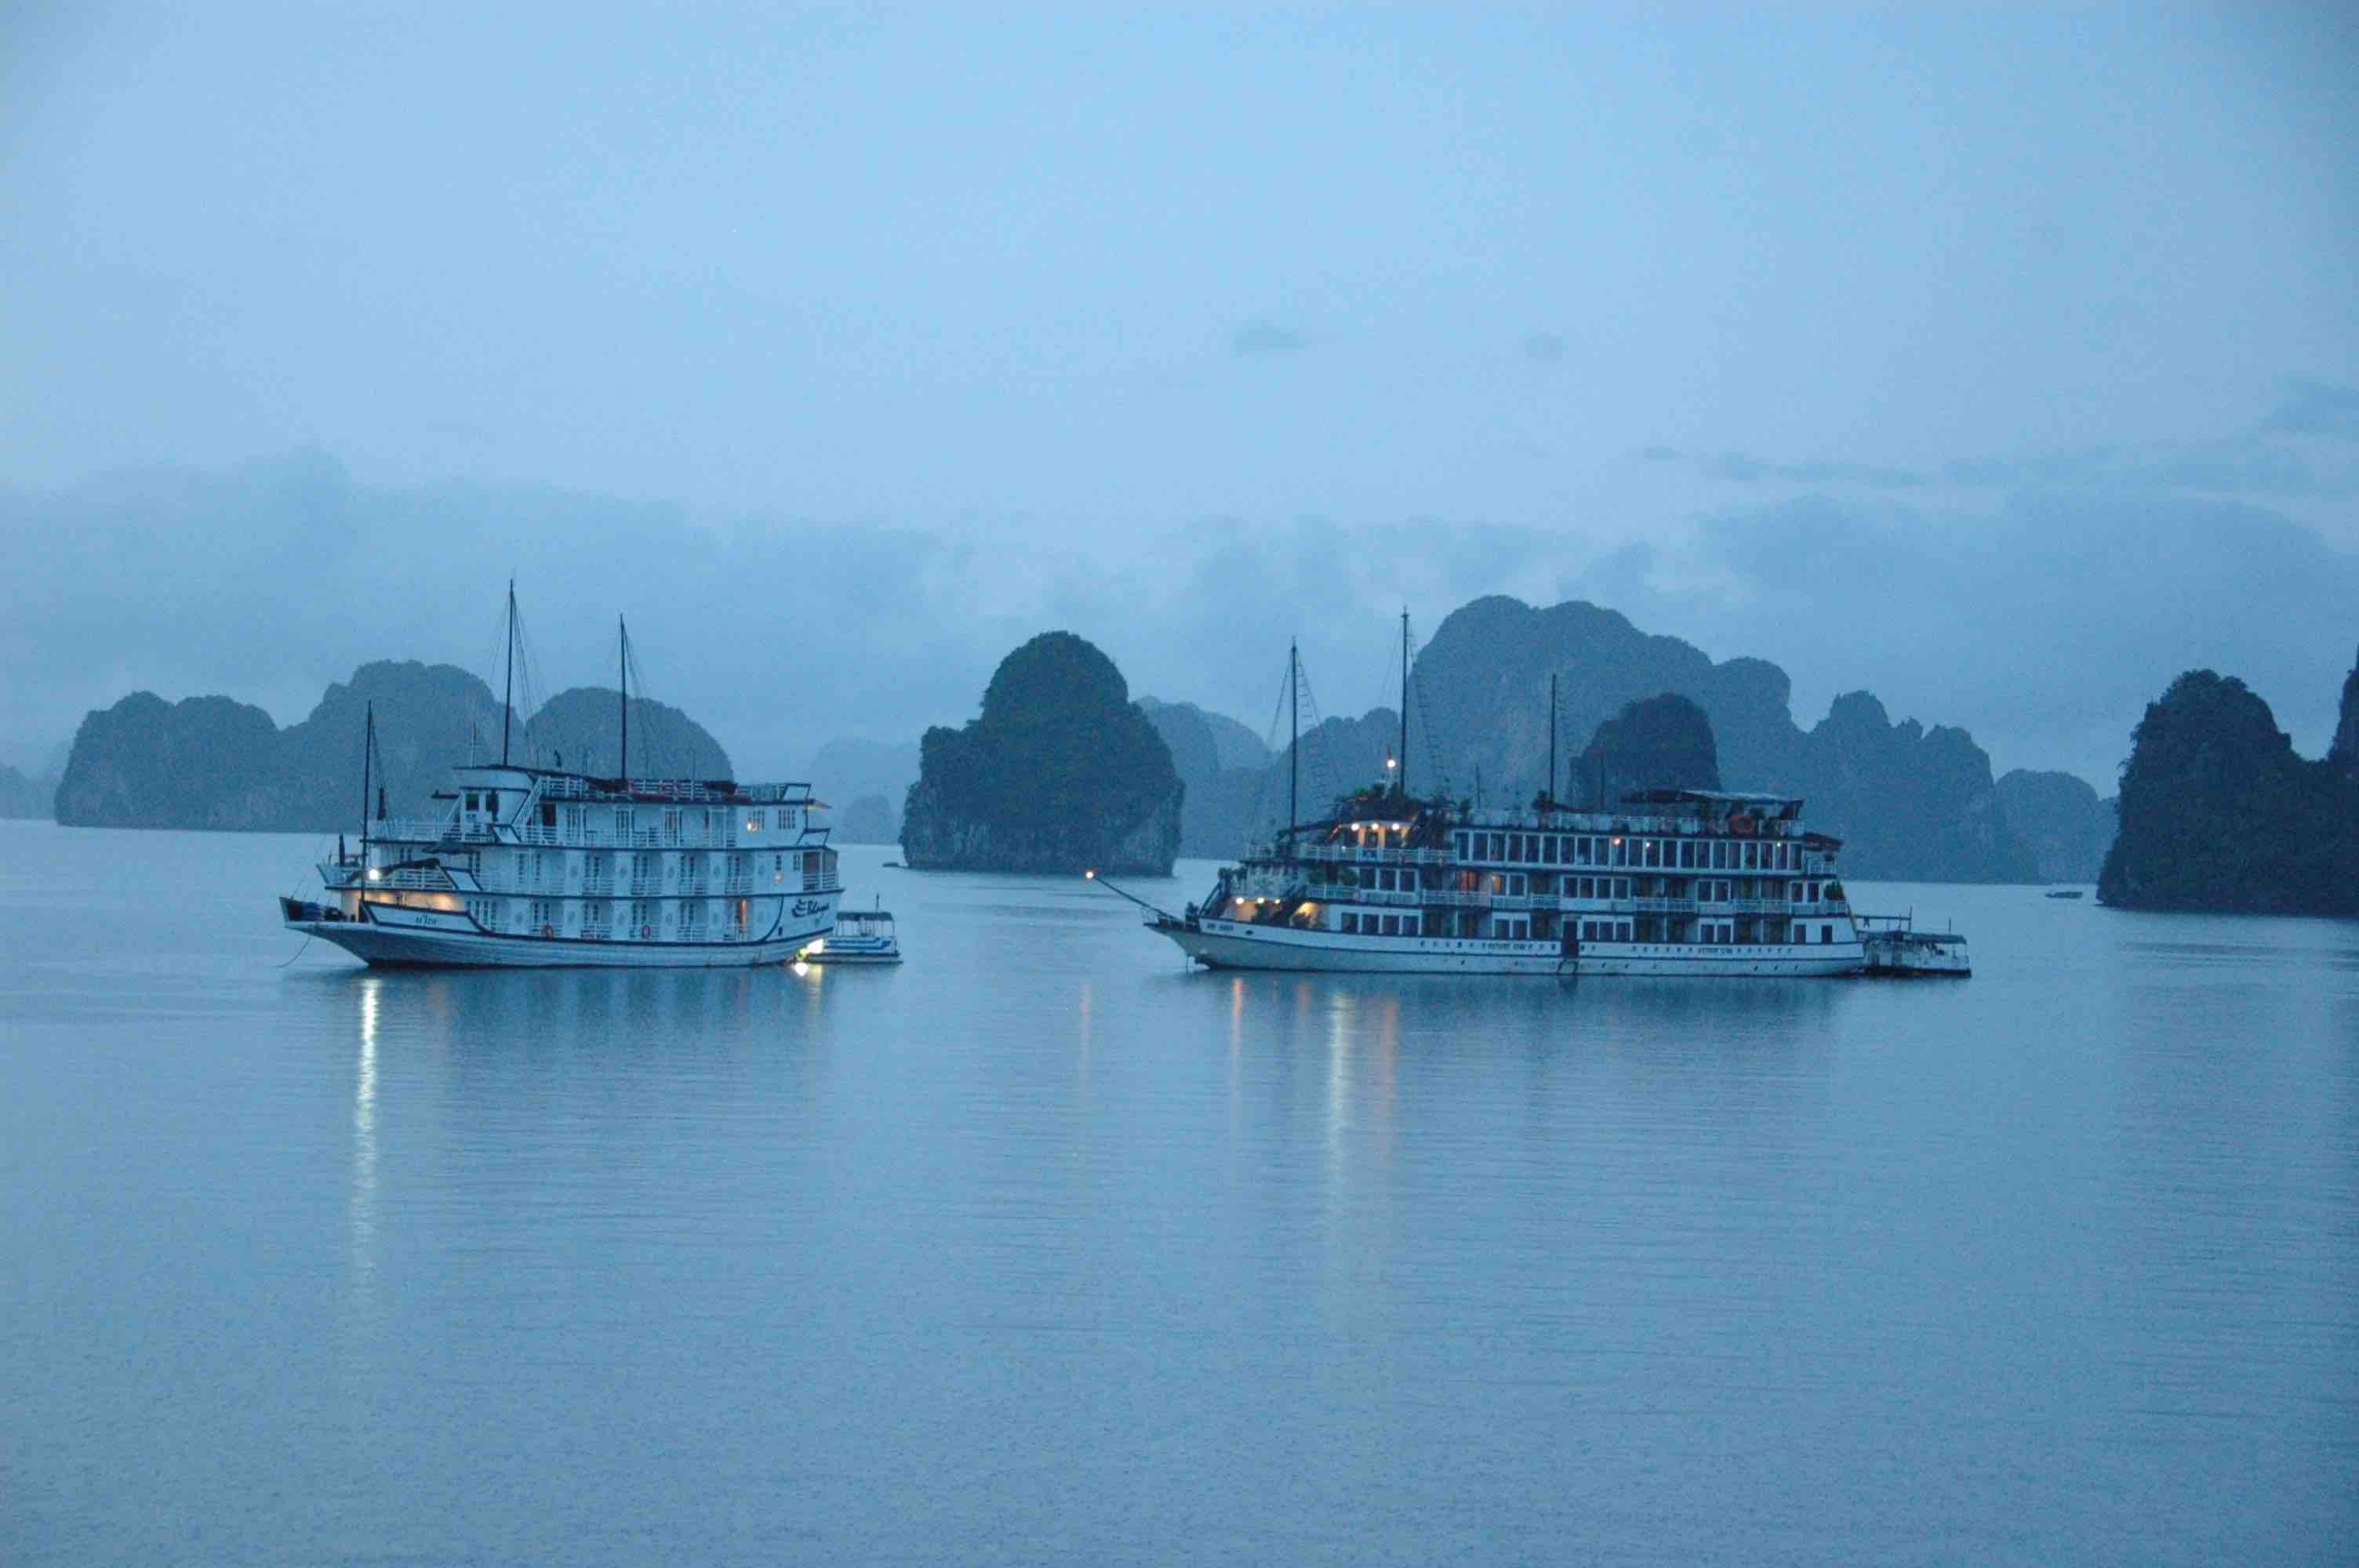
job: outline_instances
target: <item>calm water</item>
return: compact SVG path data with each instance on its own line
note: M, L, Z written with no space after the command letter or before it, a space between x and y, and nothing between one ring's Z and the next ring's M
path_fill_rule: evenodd
M846 883L898 911L910 961L897 972L381 976L277 930L269 896L304 882L308 838L60 830L0 823L0 1562L2115 1562L2349 1561L2359 1510L2359 925L2128 915L2013 889L1854 887L1864 906L1916 904L1972 932L1979 975L1964 983L1316 979L1192 976L1116 902L1073 881L912 875L848 849ZM1143 888L1175 903L1209 877Z

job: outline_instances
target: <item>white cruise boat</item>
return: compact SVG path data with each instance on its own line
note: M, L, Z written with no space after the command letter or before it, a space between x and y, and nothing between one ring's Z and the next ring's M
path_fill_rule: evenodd
M1177 916L1148 905L1147 925L1201 965L1217 968L1599 976L1851 976L1865 971L1864 944L1836 870L1841 840L1804 829L1799 797L1672 788L1627 791L1616 806L1573 809L1544 794L1527 810L1485 810L1417 800L1405 790L1409 688L1407 615L1403 615L1401 736L1387 784L1343 799L1329 820L1300 823L1298 781L1288 783L1290 827L1236 865L1223 868L1210 895ZM1299 656L1289 655L1289 703L1300 688Z
M456 768L440 816L406 820L385 817L381 792L355 853L343 847L319 867L327 896L321 902L280 899L288 928L333 943L375 966L728 968L784 962L832 929L842 891L823 806L804 784L745 784L731 781L603 777L505 762ZM375 758L373 712L364 752L364 810L371 798L365 773ZM626 653L623 759L628 758Z
M1523 811L1461 811L1385 791L1358 797L1347 817L1299 827L1222 873L1209 897L1180 916L1155 911L1147 924L1206 968L1498 974L1812 977L1858 975L1866 967L1862 938L1835 870L1840 841L1802 827L1799 798L1678 789L1630 791L1614 810L1582 810L1543 805Z

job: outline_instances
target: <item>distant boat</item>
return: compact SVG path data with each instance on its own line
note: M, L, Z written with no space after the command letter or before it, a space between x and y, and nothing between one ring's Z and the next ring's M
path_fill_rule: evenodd
M2083 891L2079 889L2062 889L2048 891L2045 895L2048 899L2060 900L2081 900L2084 895Z

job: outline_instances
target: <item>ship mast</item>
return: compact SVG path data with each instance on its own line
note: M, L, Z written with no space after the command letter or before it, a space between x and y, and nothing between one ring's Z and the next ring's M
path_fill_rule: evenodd
M1289 747L1289 821L1288 836L1288 853L1292 850L1295 827L1299 822L1299 698L1300 679L1299 666L1299 640L1289 644L1289 721L1292 733Z
M369 839L369 826L371 794L371 764L375 749L374 732L374 706L372 701L367 704L364 738L363 806L363 824L361 831L361 844L364 861Z
M502 767L506 767L509 761L509 733L513 697L513 676L516 620L516 606L513 576L508 583L506 654L506 675L504 697Z
M1550 707L1549 725L1550 751L1550 764L1546 796L1551 807L1555 803L1554 790L1558 778L1558 730L1559 721L1558 675L1551 671L1550 690Z
M621 741L618 776L627 790L628 671L628 646L626 622L618 613L618 656L621 699Z
M1406 605L1401 613L1402 638L1401 648L1401 697L1399 721L1398 766L1396 777L1399 792L1403 799L1407 799L1407 771L1408 756L1407 747L1409 665L1409 623Z

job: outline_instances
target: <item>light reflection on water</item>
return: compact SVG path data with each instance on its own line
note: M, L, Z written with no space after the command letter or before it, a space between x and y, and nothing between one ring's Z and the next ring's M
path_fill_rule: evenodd
M226 1559L546 1557L853 1559L1761 1558L2010 1562L2319 1558L2350 1537L2359 1300L2359 988L2348 925L2149 920L1998 889L1870 890L1877 903L1955 913L1982 971L1964 984L1504 980L1189 974L1114 901L1049 881L916 877L847 850L849 879L904 911L900 969L379 975L289 952L264 920L287 840L48 831L6 840L28 873L0 887L0 1215L12 1239L0 1316L1 1556L35 1563L204 1555ZM176 920L91 941L71 902L111 897L126 846L175 885L251 887L253 931Z

